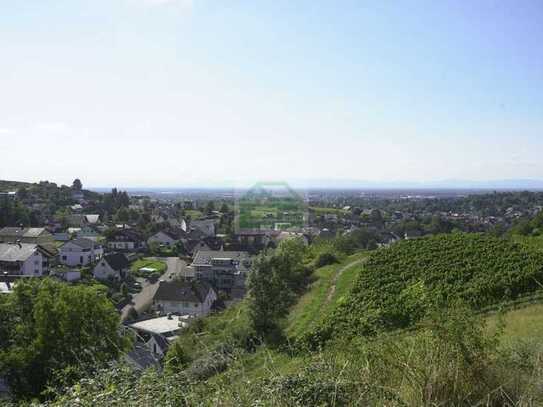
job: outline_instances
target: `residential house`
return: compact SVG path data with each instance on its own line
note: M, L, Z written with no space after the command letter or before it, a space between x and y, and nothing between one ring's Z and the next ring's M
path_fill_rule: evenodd
M37 228L3 227L5 228L0 229L0 242L9 243L16 243L16 242L36 244L46 248L50 252L55 252L55 241L54 236L43 227Z
M203 219L199 220L192 220L189 225L191 229L195 229L200 231L207 236L215 236L216 232L216 226L218 221L215 219Z
M145 248L145 242L142 236L136 231L132 229L126 228L120 228L115 231L113 235L109 237L107 244L108 248L114 250L133 251L137 251Z
M67 226L80 228L86 225L95 225L100 223L100 216L97 214L73 214L66 217Z
M153 298L153 307L157 310L163 313L173 313L181 315L206 316L210 311L213 304L217 298L217 294L210 284L204 281L186 281L174 280L172 281L160 281L159 286Z
M101 280L124 280L129 272L130 264L125 255L121 253L115 253L104 255L94 268L93 273L94 278Z
M158 334L152 334L150 338L146 343L146 345L156 358L161 359L165 356L167 352L169 347L169 343L167 339L163 336Z
M62 265L58 265L50 270L50 275L57 278L67 282L75 282L81 280L81 272L78 268L73 268Z
M172 217L167 220L167 222L171 228L176 229L180 229L184 231L185 232L187 232L187 224L185 220L183 219L180 220Z
M155 234L148 239L146 244L150 245L154 243L164 246L168 247L173 246L179 242L183 236L187 236L184 232L180 230L171 229L167 230L160 231Z
M85 215L81 214L73 214L66 216L65 221L68 226L71 227L79 228L86 224L86 220Z
M65 265L70 266L84 266L95 263L97 261L104 255L103 247L99 244L89 239L82 238L78 238L67 242L60 247L60 262Z
M85 225L75 232L77 237L80 238L84 238L89 239L95 241L97 241L100 235L99 231L93 226L89 225Z
M66 242L70 240L70 234L67 232L59 232L53 234L54 240L60 242Z
M158 363L166 354L170 344L177 338L181 331L189 325L189 321L192 317L188 315L176 316L169 314L167 316L155 317L137 321L126 325L135 333L135 339L134 348L127 356L128 362L140 369L154 365L158 365Z
M33 243L0 243L0 273L11 275L34 276L39 277L48 274L49 264L49 260L52 256L52 254L40 246Z
M91 225L96 225L100 223L100 215L98 214L86 214L85 216L84 214L85 222L86 224Z
M160 362L153 354L146 344L138 341L134 343L133 349L124 356L124 360L133 368L138 371L142 371L152 367L159 368L160 366Z
M151 335L159 335L165 338L169 341L175 340L183 329L189 326L191 316L186 314L177 316L169 314L166 316L154 317L145 319L130 323L127 326L137 333L141 337L143 338L145 342L148 341Z
M198 281L204 281L210 283L216 290L225 292L232 297L239 298L245 294L245 281L251 267L251 259L248 252L242 251L214 251L200 250L195 255L191 266L195 271L195 276Z
M266 231L258 229L243 229L238 231L238 232L234 237L238 247L244 250L255 252L259 251L269 246L272 240L273 233Z

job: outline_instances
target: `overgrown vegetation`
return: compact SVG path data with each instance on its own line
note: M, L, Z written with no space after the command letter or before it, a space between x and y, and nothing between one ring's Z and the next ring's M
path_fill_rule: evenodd
M259 351L263 358L259 361L266 367L259 376L252 373L251 358L240 355L233 357L231 369L211 379L196 379L187 371L159 373L155 370L149 370L140 375L122 367L106 370L72 388L57 399L51 406L81 405L144 406L148 405L205 406L337 406L360 405L415 406L455 405L516 406L538 405L543 401L541 347L520 342L505 348L499 346L499 331L487 332L483 320L472 315L469 309L460 305L449 308L447 312L435 311L417 331L409 334L382 336L370 340L338 341L318 353L296 355L287 360L275 356L264 348Z

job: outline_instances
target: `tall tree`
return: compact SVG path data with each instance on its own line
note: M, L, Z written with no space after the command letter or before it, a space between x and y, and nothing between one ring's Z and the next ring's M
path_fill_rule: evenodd
M72 188L73 190L77 191L81 191L83 188L82 181L81 183L80 179L76 179L73 181Z
M3 339L0 343L0 373L6 377L15 395L23 398L40 396L48 385L56 386L70 384L92 369L103 366L120 355L130 342L119 333L119 317L103 289L96 286L72 286L50 279L43 280L22 281L16 286L14 292L2 307L3 315L1 319L4 326L1 333Z

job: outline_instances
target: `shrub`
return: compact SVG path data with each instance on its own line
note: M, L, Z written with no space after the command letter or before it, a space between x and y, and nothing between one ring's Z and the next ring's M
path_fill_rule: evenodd
M337 263L339 261L336 255L330 251L325 251L327 252L320 253L317 257L314 262L314 267L318 268Z

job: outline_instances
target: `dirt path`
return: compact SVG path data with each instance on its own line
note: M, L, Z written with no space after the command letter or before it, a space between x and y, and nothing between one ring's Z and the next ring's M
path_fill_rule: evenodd
M343 272L350 268L363 263L366 262L367 258L363 258L352 262L346 265L337 271L332 281L332 284L328 290L327 296L325 304L328 304L331 300L336 290L336 284L339 278Z

